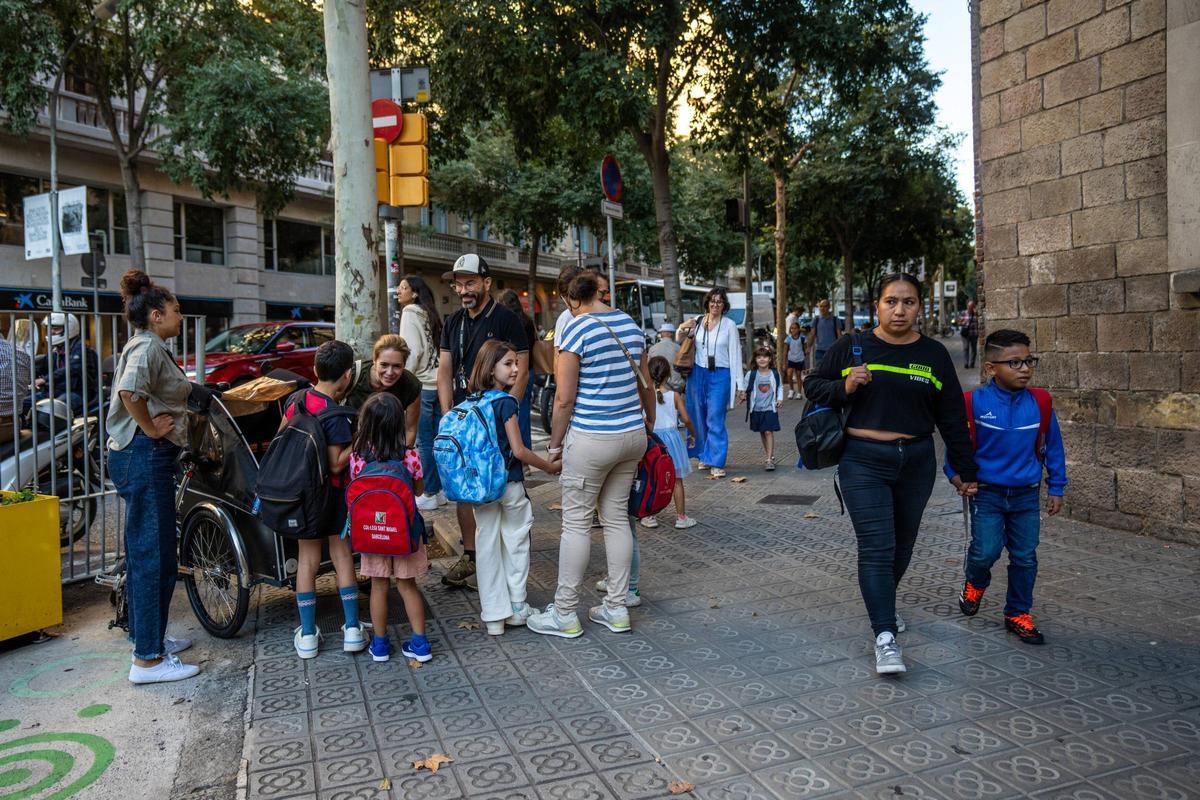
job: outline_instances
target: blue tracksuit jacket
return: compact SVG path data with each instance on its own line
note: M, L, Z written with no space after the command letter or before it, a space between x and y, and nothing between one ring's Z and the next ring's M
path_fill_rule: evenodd
M1043 465L1038 459L1035 448L1040 419L1037 402L1031 393L1024 389L1014 392L1003 389L992 381L974 392L973 411L976 440L975 458L978 465L978 478L981 483L1007 487L1033 486L1041 483ZM1050 496L1062 496L1067 484L1064 447L1056 416L1052 410L1046 438L1045 469L1048 474L1047 489ZM947 462L943 468L947 477L954 477L955 473Z

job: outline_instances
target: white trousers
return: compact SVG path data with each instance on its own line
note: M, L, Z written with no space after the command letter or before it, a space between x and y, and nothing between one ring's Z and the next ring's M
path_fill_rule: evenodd
M512 605L525 602L530 562L530 532L534 517L531 503L527 496L522 481L510 481L500 500L474 507L476 526L476 576L481 607L481 619L485 622L504 620L512 615Z

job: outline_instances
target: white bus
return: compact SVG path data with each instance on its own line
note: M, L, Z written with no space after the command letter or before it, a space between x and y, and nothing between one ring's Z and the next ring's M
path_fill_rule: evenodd
M613 299L616 308L630 315L639 325L650 340L655 339L659 328L665 319L665 296L663 280L618 280ZM687 319L704 313L703 302L709 288L681 284L682 308L683 318Z

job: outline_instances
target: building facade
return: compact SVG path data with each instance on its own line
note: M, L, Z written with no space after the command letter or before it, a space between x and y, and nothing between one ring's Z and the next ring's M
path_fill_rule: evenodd
M1028 332L1041 359L1035 380L1051 389L1065 437L1070 482L1066 501L1070 515L1100 524L1175 540L1200 542L1200 3L1195 0L976 0L974 23L976 63L976 173L981 247L979 270L985 331L1014 327Z

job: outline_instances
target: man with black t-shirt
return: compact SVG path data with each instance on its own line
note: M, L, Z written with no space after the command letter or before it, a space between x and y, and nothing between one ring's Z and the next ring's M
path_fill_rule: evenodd
M442 330L437 378L439 399L443 415L467 397L467 384L479 350L486 341L493 339L510 342L517 351L520 374L510 393L519 401L523 396L529 377L529 343L521 321L513 312L495 302L490 293L492 281L486 260L475 254L465 254L457 259L451 271L443 275L443 279L451 281L463 307L445 319ZM456 509L465 553L442 580L445 584L453 586L470 585L467 580L475 574L475 521L472 505L457 502Z

